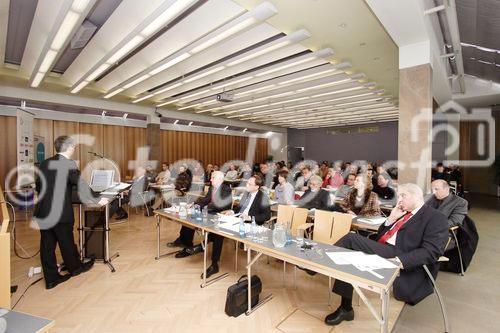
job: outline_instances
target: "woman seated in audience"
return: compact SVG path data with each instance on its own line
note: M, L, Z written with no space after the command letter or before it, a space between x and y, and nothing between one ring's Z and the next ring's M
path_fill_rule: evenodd
M236 170L236 166L233 164L232 163L229 167L229 169L226 173L225 178L225 180L236 180L238 176L238 171Z
M162 170L158 175L155 180L157 184L167 184L169 181L170 183L171 173L169 169L169 163L165 162L163 163L162 164Z
M323 189L324 188L332 188L337 189L343 185L344 183L344 179L341 173L340 168L339 166L334 166L334 168L330 168L322 184Z
M372 190L373 186L371 180L364 174L360 174L356 176L354 183L354 189L349 193L341 204L341 208L348 213L355 216L357 215L365 217L380 216L381 214L378 197Z
M295 186L295 190L300 191L305 191L309 189L309 183L310 179L314 174L309 165L304 165L302 169L301 170L301 176L299 176L296 182ZM321 182L320 185L321 187Z
M279 204L288 205L293 204L294 200L294 188L287 180L289 175L288 171L284 170L280 170L277 174L278 178L278 183L275 189L275 199Z

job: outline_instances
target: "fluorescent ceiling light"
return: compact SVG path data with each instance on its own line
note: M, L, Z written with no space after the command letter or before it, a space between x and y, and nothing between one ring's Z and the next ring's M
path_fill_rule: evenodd
M288 40L266 47L260 51L254 52L248 55L233 61L226 65L230 67L241 63L257 57L268 53L288 45L292 43L290 40Z
M73 89L72 88L71 93L77 93L79 91L88 84L89 84L90 81L85 81L87 80L83 81L79 84Z
M180 82L175 84L174 84L170 86L163 88L153 93L155 95L157 95L167 91L178 87L182 85L182 83Z
M314 86L312 86L301 89L296 90L297 93L303 92L316 89L332 86L348 82L349 82L352 80L349 78L341 80L326 83Z
M200 105L202 103L197 103L199 104L190 105L178 108L178 110L183 110L191 108L194 108Z
M104 117L105 117L106 113L105 109L104 111L103 109L101 116Z
M336 69L329 69L323 71L307 75L284 81L280 82L279 85L283 85L300 81L307 79L312 78L323 75L324 74L330 73L334 73L339 74L343 72Z
M255 74L256 77L267 75L281 70L295 66L301 64L314 60L317 57L313 56L312 57L308 57L291 63L274 68L260 73Z
M286 92L272 95L268 96L261 97L253 100L256 102L269 99L280 97L287 96L295 93L292 91L288 91L290 92Z
M93 72L87 77L86 81L92 81L105 71L106 69L110 67L110 65L106 63L105 63L103 64L102 64Z
M153 96L154 96L154 94L151 94L147 95L132 101L132 103L137 103L144 100L149 98Z
M340 90L337 90L329 92L318 94L311 96L311 98L321 97L336 94L351 91L363 89L365 87L359 86L358 87L348 88Z
M123 120L126 120L128 116L128 113L124 113L123 118Z
M217 67L202 73L196 75L183 81L183 83L188 83L196 80L209 75L217 72L224 69L226 67L224 66L220 66L218 67Z
M137 46L142 42L143 42L145 38L139 35L137 35L124 45L110 57L108 58L107 62L113 64L119 61L122 57L133 49Z
M239 93L236 93L235 96L236 97L247 95L252 93L268 89L276 86L276 84L270 84L272 85L267 85L262 87L256 88Z
M183 100L188 99L192 97L193 97L206 93L210 91L210 89L206 89L206 90L201 91L184 96L183 96L178 99Z
M180 100L179 98L175 98L177 99L167 101L157 105L155 106L159 107L163 106L165 105L174 103Z
M31 87L35 88L38 87L42 80L43 80L44 76L45 73L38 72L35 76L31 84Z
M60 50L75 27L81 15L70 10L67 13L56 34L51 44L51 48L58 51Z
M219 84L211 88L212 90L216 90L222 88L240 83L254 78L255 77L252 76L243 78L233 81L227 81L229 82Z
M51 49L49 49L46 54L40 66L38 71L42 73L46 73L50 68L57 55L57 52Z
M375 101L382 99L379 97L377 98L365 100L355 101L345 103L337 104L336 106L340 107L343 106L362 103L368 102Z
M104 96L105 99L106 97L106 99L111 97L125 90L126 89L120 88L116 90L111 92Z
M141 32L143 35L148 36L152 34L175 17L185 10L189 6L195 2L195 0L178 0L170 6L161 14L156 18L145 28Z
M190 51L193 53L197 53L217 43L222 40L227 38L232 35L244 29L257 22L257 21L254 17L250 17L226 30L222 32L217 34L212 38L195 47Z
M149 74L154 75L169 68L182 61L190 57L192 55L188 53L184 53L174 58L154 69L149 72Z
M79 13L82 13L88 5L89 4L89 0L74 0L72 5L71 8L74 12L75 11Z
M138 83L143 81L150 77L149 73L144 75L139 77L127 84L122 87L125 89L127 89Z

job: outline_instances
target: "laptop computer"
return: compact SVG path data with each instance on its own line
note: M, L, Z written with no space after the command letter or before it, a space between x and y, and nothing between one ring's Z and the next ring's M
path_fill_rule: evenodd
M95 192L102 192L108 189L113 186L114 186L114 170L92 170L90 188Z

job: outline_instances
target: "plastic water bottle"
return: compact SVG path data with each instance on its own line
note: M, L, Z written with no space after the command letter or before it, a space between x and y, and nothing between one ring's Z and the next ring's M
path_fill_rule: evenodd
M252 240L254 240L255 241L257 237L257 227L256 223L255 218L256 217L252 216L251 229Z
M243 220L244 219L240 219L239 228L239 232L240 238L245 238L245 224Z
M208 216L208 207L206 206L204 206L202 210L203 220L207 220Z

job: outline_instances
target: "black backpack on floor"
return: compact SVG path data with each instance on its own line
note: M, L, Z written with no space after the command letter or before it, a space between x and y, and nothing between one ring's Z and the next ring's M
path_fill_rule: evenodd
M232 285L228 288L225 308L225 312L228 316L237 317L243 313L248 310L248 282L247 275L242 275L236 284ZM262 290L262 283L260 279L256 274L251 277L251 294L252 299L251 301L252 307L258 304L259 300L259 295Z

